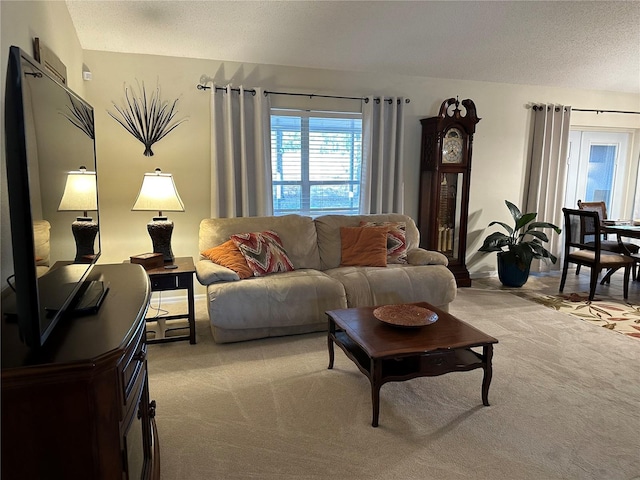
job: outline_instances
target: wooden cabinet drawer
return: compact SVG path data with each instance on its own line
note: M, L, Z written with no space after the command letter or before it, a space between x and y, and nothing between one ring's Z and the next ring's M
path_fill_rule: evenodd
M144 366L146 359L147 347L143 340L144 338L144 323L138 330L131 344L130 348L126 351L122 361L121 378L122 391L123 395L122 401L124 406L128 404L131 396L135 389L135 385L139 382L141 376L140 373Z
M454 351L446 351L444 352L433 353L420 356L420 370L422 374L433 375L437 375L450 372L456 367L456 356Z
M153 291L172 290L177 288L177 280L176 276L172 275L162 275L160 276L155 276L150 279L151 284L151 288Z
M182 274L177 276L177 288L181 289L185 289L189 288L193 286L193 276L190 272L189 274Z
M193 274L190 272L184 273L158 275L151 276L150 281L152 291L175 290L178 289L187 289L192 287L193 283Z

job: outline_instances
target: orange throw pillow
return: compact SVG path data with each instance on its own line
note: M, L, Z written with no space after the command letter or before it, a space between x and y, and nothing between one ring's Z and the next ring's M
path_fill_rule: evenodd
M253 276L253 271L248 265L243 255L232 240L229 240L224 243L201 252L202 256L207 258L215 263L230 269L237 273L242 280Z
M387 234L387 263L396 264L407 264L406 226L406 222L369 222L361 221L360 226L364 227L383 226L387 226L389 230Z
M385 267L387 263L387 238L388 226L381 226L379 227L340 227L341 243L341 266L370 266Z

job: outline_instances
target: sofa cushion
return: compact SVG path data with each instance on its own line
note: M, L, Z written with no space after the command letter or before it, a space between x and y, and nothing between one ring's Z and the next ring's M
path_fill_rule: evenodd
M227 329L237 330L288 327L304 325L321 324L325 329L327 324L326 310L346 308L346 301L343 287L339 282L319 271L310 269L302 269L277 274L251 278L235 282L214 283L207 286L209 316L212 326Z
M238 248L252 271L254 276L261 276L273 273L292 271L294 267L282 245L280 238L277 233L267 230L268 231L236 234L232 235L231 239Z
M253 217L223 218L209 218L201 221L199 232L199 252L221 244L230 239L232 234L270 230L276 232L282 241L282 245L295 268L300 269L306 268L321 269L315 224L311 217L296 215L287 215L283 216Z
M406 226L406 243L407 251L419 247L419 242L420 234L412 218L406 215L392 213L388 214L354 215L352 216L342 215L327 215L317 217L314 221L316 225L318 248L322 270L339 267L341 258L340 227L344 226L357 227L362 222L405 222Z
M440 252L422 249L423 248L415 248L407 252L407 260L409 264L414 265L441 265L448 266L448 259L445 255Z
M196 275L199 282L203 285L208 285L215 282L228 282L239 281L240 278L236 272L222 265L215 263L208 259L204 260L200 260L195 263Z
M389 264L386 268L370 267L341 267L327 270L324 272L344 285L348 308L389 304L409 303L423 301L430 303L434 306L447 309L449 303L455 299L457 288L454 277L447 267L442 265L420 266Z
M34 242L35 258L37 267L50 267L50 232L51 226L49 222L45 220L37 220L33 222Z
M372 266L385 267L387 263L387 237L388 227L381 226L381 227L340 227L341 253L341 266Z
M206 258L217 264L228 268L237 273L240 279L244 279L253 276L253 271L247 263L244 256L240 251L236 244L231 240L224 243L201 252L201 255Z
M407 264L406 229L406 222L371 222L361 221L360 225L364 227L387 226L388 230L386 238L387 258L387 263L394 264Z

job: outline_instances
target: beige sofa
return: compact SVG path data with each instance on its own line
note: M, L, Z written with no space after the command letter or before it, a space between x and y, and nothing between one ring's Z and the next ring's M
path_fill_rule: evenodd
M208 312L215 341L220 343L318 331L327 329L326 311L333 309L426 301L446 311L456 295L457 289L455 279L447 267L447 259L444 255L419 248L419 232L411 217L398 214L352 216L330 215L314 218L297 215L273 217L213 218L201 221L199 235L199 252L224 243L234 234L271 230L278 234L295 270L242 279L234 271L201 257L196 264L196 272L199 282L207 287ZM361 221L376 222L404 222L406 226L407 264L390 264L385 267L341 266L341 245L340 226L359 226Z
M34 244L36 260L36 273L38 277L42 276L49 270L50 264L50 231L51 227L49 222L45 220L37 220L33 222L34 238Z

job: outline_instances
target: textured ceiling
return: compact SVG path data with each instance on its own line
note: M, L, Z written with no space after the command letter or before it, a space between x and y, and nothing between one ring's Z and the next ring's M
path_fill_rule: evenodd
M83 49L330 69L371 72L381 72L441 78L566 87L640 93L640 2L588 1L201 1L120 1L66 0Z

